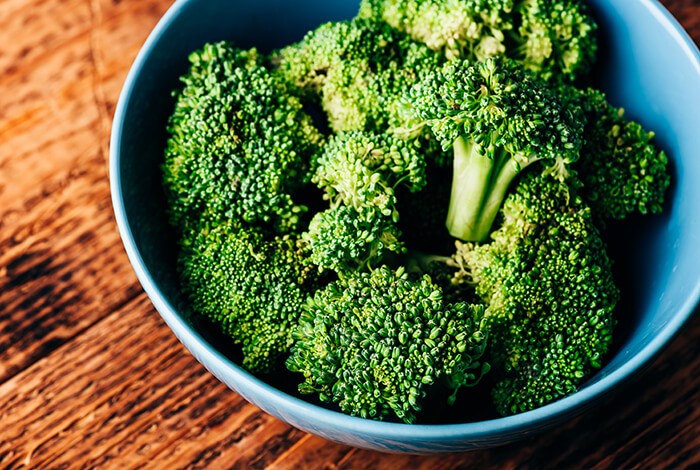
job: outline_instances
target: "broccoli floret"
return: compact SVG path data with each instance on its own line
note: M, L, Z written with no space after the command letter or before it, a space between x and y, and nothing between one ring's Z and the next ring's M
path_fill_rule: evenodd
M305 379L299 386L300 393L317 393L321 400L336 403L346 413L367 418L384 419L392 414L408 423L413 422L433 386L441 386L449 391L448 402L452 402L458 389L476 383L488 367L479 361L485 347L485 336L478 325L484 308L463 303L446 304L438 287L426 276L413 280L400 268L394 271L384 266L371 272L361 272L330 284L317 292L304 306L300 322L294 333L295 343L286 365L291 371L302 373Z
M538 161L545 162L547 170L563 182L569 175L569 164L578 159L580 144L579 138L581 123L562 106L555 93L534 75L510 59L490 58L470 66L466 61L455 61L447 67L428 76L409 91L406 111L414 115L409 121L422 120L422 125L430 128L445 149L452 148L454 153L452 189L446 224L451 236L468 241L482 241L487 237L511 182L526 166Z
M390 253L403 253L405 248L400 238L401 234L394 219L375 207L370 206L357 208L341 205L318 213L312 218L307 232L302 235L311 250L310 259L321 268L329 269L341 274L369 268L378 264Z
M507 197L503 205L501 226L493 232L488 243L459 244L455 261L461 268L462 280L475 284L476 292L487 305L483 322L489 335L489 358L496 383L492 395L498 411L503 414L511 414L536 408L573 392L593 370L601 367L602 361L611 344L614 322L613 313L619 294L611 273L611 262L606 253L606 248L594 223L590 208L583 201L550 176L530 172L523 177L513 193Z
M414 39L424 43L433 50L441 51L450 59L460 58L472 61L478 61L497 56L505 56L519 61L527 68L540 74L544 79L560 82L572 82L588 72L597 52L596 25L581 0L362 0L358 16L386 22L393 27L408 34Z
M527 68L540 74L544 79L557 82L572 82L588 73L597 53L596 24L581 0L520 0L515 9L520 19L518 28L511 37L515 47L509 48L509 56L519 61Z
M572 106L580 106L585 120L581 157L575 166L583 181L582 195L590 205L596 218L603 222L607 219L622 219L631 213L656 214L662 211L665 193L670 183L668 168L668 158L664 152L656 148L653 142L654 133L646 131L639 123L626 119L623 110L608 103L604 93L594 89L578 90L568 86L561 92Z
M448 59L458 58L480 60L505 53L506 47L505 43L506 33L514 29L513 0L362 0L358 16L384 21L393 27L408 34L414 39L424 43L433 50L442 51Z
M354 130L381 132L394 125L404 90L414 83L425 73L443 62L442 56L383 23L359 19L348 21L326 23L308 34L301 42L282 49L274 60L277 64L276 73L283 77L301 96L320 102L327 115L330 127L336 132Z
M225 222L210 230L204 227L180 250L179 263L183 287L194 311L207 317L236 343L242 346L243 366L254 372L269 372L275 365L276 360L292 346L291 333L309 293L315 286L315 272L306 260L306 256L297 239L291 235L277 236L265 235L234 222Z
M339 133L330 138L316 162L316 169L311 180L325 191L325 197L330 201L330 208L315 215L303 237L310 247L312 261L324 268L332 269L340 274L377 265L388 252L402 253L404 248L397 225L399 215L396 208L396 188L400 186L416 192L425 185L425 162L422 156L412 144L386 134L374 134L358 131Z
M255 50L240 51L230 43L209 44L190 55L191 70L181 78L185 88L176 93L177 101L168 126L168 139L163 170L171 222L184 233L197 228L204 218L212 226L232 218L252 224L267 224L283 232L295 226L304 207L294 202L293 195L309 178L309 159L321 144L322 136L313 126L298 99L288 94L283 83L260 65L261 60Z
M325 190L327 199L333 204L342 203L356 207L367 205L383 208L388 206L387 199L393 196L395 188L400 184L413 192L422 189L426 182L426 164L422 155L411 143L387 134L377 134L369 132L353 131L338 134L330 138L315 161L315 170L311 180Z

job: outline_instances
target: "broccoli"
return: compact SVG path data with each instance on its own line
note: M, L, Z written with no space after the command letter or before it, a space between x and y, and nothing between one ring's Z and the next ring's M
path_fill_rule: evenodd
M306 208L294 202L293 195L309 178L309 158L320 146L323 136L313 127L310 117L304 113L300 101L286 92L284 84L261 65L262 60L255 50L243 51L223 42L207 45L190 55L190 70L182 79L185 87L176 94L176 105L168 125L168 137L163 173L171 221L184 234L190 231L196 232L203 219L213 226L232 218L251 224L267 224L282 232L288 231L298 223L300 214Z
M570 83L587 74L594 60L597 49L596 33L597 27L581 0L362 0L358 16L385 22L435 50L441 51L450 59L460 58L472 61L478 61L497 56L506 56L521 62L525 67L540 74L546 80Z
M588 74L595 59L597 50L596 30L597 26L581 0L520 0L515 8L519 15L520 21L516 34L510 35L514 45L509 56L519 61L527 68L538 73L546 80L558 82L572 83Z
M323 24L299 41L264 56L255 49L242 50L227 42L208 44L190 55L190 67L174 97L162 170L168 215L179 242L177 264L184 294L192 312L227 335L242 354L242 366L256 374L276 373L284 365L299 378L299 393L312 394L354 416L412 422L429 418L431 408L461 400L470 405L480 394L463 392L489 373L484 392L490 392L497 411L505 415L537 408L575 391L602 364L611 346L619 295L601 231L607 220L661 211L669 181L667 156L653 146L653 134L631 121L598 90L576 88L596 57L596 27L580 0L362 0L358 19Z
M325 197L330 201L330 208L314 215L303 237L310 247L312 261L321 267L341 273L366 268L381 261L388 252L401 253L404 248L397 225L398 215L396 208L396 188L400 186L416 192L425 185L425 162L416 148L409 143L386 134L375 134L359 131L349 131L332 136L315 162L316 166L312 181L325 191Z
M655 147L653 141L654 133L646 131L639 123L626 119L623 109L610 105L603 92L590 88L581 91L571 87L564 87L562 93L572 106L578 106L582 109L585 122L581 157L574 167L581 176L583 184L582 195L590 205L596 218L602 223L607 219L622 219L631 213L656 214L662 211L665 193L670 183L668 168L668 159L665 153Z
M486 336L479 327L484 307L463 303L445 304L440 289L426 276L413 280L401 267L395 271L383 266L371 272L360 272L332 283L317 291L304 306L300 322L294 332L296 341L286 365L291 371L303 374L304 380L298 388L304 394L317 393L321 400L334 402L346 413L367 418L382 419L393 415L408 423L414 422L429 393L436 393L433 387L439 386L449 391L448 403L453 402L459 388L476 384L489 367L478 361L484 352Z
M444 59L424 45L413 41L404 34L382 23L366 20L356 19L348 21L326 23L308 34L300 43L289 46L279 51L274 59L277 74L284 78L300 96L320 102L327 115L331 129L336 132L354 130L381 132L394 125L404 90L414 83L425 73L440 65Z
M303 239L311 250L310 259L322 269L329 269L341 275L348 272L366 269L378 264L391 253L403 253L404 246L400 239L401 235L394 220L376 207L366 206L357 208L341 205L315 214L309 225L308 231L304 232Z
M432 73L411 88L407 98L410 105L408 122L422 121L420 125L429 127L445 149L452 148L454 153L452 188L446 224L451 236L468 241L483 241L488 235L511 181L527 166L538 161L546 162L547 170L563 182L569 175L569 165L578 158L580 145L580 124L572 113L563 108L555 93L534 75L510 59L490 58L470 66L466 61L456 61L445 68Z
M461 59L480 60L505 53L506 48L505 44L506 34L514 29L513 0L362 0L358 17L384 21L393 27L408 34L414 39L425 44L433 50L442 51L448 59Z
M315 286L316 277L313 267L308 264L303 247L295 237L289 235L279 236L266 235L248 228L241 228L239 223L229 221L210 229L204 227L181 249L178 261L181 271L182 284L195 312L207 317L236 343L242 346L243 366L254 372L270 372L274 367L277 359L291 347L293 341L291 334L307 296Z
M263 58L254 50L239 50L229 43L208 44L190 55L190 69L182 79L185 88L175 94L176 104L167 129L169 134L163 167L163 177L171 223L176 228L180 247L179 266L184 290L195 312L205 315L243 346L243 366L253 371L269 371L276 357L291 346L290 330L304 297L304 280L313 269L306 267L292 232L300 223L299 215L306 209L293 200L294 194L310 181L311 156L321 147L322 136L312 125L299 100L288 93L284 84L262 66Z
M487 305L484 318L485 329L489 334L489 359L496 382L492 395L498 411L503 414L511 414L536 408L573 392L593 369L600 368L611 343L614 322L613 313L619 294L611 273L611 262L606 253L606 248L594 223L591 210L582 199L561 186L553 177L536 172L525 174L512 194L504 201L501 226L493 232L488 244L460 243L453 262L461 268L457 277L474 284L477 293Z

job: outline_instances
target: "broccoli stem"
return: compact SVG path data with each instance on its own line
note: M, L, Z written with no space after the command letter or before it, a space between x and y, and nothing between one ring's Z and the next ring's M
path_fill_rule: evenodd
M504 149L498 149L486 155L479 152L480 146L459 136L453 144L454 162L452 189L446 224L448 230L453 237L466 241L483 241L488 237L492 225L511 182L518 173L518 169Z

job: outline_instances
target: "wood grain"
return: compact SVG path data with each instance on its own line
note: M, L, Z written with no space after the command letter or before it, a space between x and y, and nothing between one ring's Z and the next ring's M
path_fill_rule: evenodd
M697 314L645 373L633 380L620 395L558 429L507 447L464 454L425 457L390 455L351 448L305 434L259 411L217 381L186 352L161 320L141 290L123 251L111 211L107 167L110 121L126 73L144 39L171 2L167 0L0 0L0 289L0 466L6 468L329 468L333 469L582 468L687 468L700 465L700 322ZM700 39L700 3L696 0L663 1L699 43Z

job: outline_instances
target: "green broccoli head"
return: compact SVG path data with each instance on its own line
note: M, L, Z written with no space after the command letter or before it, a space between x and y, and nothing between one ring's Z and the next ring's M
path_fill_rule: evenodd
M458 389L475 383L488 368L479 362L485 347L485 336L479 327L483 308L464 303L446 304L438 287L426 276L413 280L400 268L395 271L382 267L371 272L362 272L335 282L316 292L305 305L300 322L294 333L295 343L286 365L291 371L303 374L304 380L298 388L303 393L317 393L321 400L335 403L346 413L367 418L380 419L393 415L406 422L413 422L432 386L442 386L453 393L448 401L453 400Z
M583 111L585 123L581 156L576 166L583 183L582 194L590 205L596 218L602 221L606 219L621 219L632 213L652 214L661 213L666 191L670 183L667 155L655 147L653 140L654 133L646 131L639 123L627 119L624 115L624 110L608 103L604 94L596 89L577 90L567 86L562 92L570 101L572 106L579 106Z
M365 205L383 208L388 207L387 198L394 195L394 190L399 184L411 191L417 191L423 188L426 182L426 164L422 154L411 143L387 134L377 134L369 132L352 131L343 132L331 137L315 161L315 170L311 180L326 192L326 197L333 204L341 203L357 207Z
M384 21L393 27L408 34L417 41L424 43L433 50L443 52L448 59L460 58L474 60L479 60L506 53L505 35L514 28L513 0L362 0L358 16Z
M341 205L315 214L310 223L307 231L302 234L304 242L308 244L310 252L310 260L321 268L331 270L341 274L367 269L377 265L391 253L402 253L406 250L400 239L401 234L393 217L375 207L369 206L356 207Z
M381 132L395 125L401 98L405 89L418 80L423 74L439 65L443 59L424 45L414 42L404 34L382 23L360 19L349 21L327 23L308 33L302 41L279 51L273 61L277 64L276 73L289 83L302 96L319 102L326 113L331 128L335 131L363 130Z
M294 192L309 179L309 159L322 143L322 136L313 126L298 99L290 96L282 83L260 65L260 59L255 51L242 51L227 43L209 44L190 55L191 70L182 78L185 87L176 95L177 101L168 126L168 139L163 170L171 221L184 232L197 227L204 218L213 226L233 217L251 224L266 224L284 232L296 225L299 213L305 209L293 201Z
M338 134L330 138L315 162L315 172L311 180L324 190L326 199L330 200L330 208L315 215L303 237L311 252L311 259L321 267L331 269L339 273L376 266L389 252L400 253L404 251L397 225L399 215L396 206L396 190L399 186L415 192L426 184L425 162L422 156L412 144L386 134L374 134L357 130Z
M596 25L581 0L363 0L360 6L359 16L385 22L435 50L443 52L447 58L480 61L490 57L505 56L516 60L529 69L538 73L546 80L569 83L588 73L597 51Z
M520 18L519 26L511 37L515 44L509 52L509 56L517 60L529 69L536 72L549 81L573 83L577 79L588 74L596 56L597 48L597 26L584 4L581 0L520 0L517 4L516 10Z
M182 246L179 259L182 282L194 312L207 317L236 343L242 347L243 366L253 372L268 372L274 367L277 359L290 349L292 342L291 331L296 323L308 294L315 286L314 268L310 266L297 240L290 236L267 236L233 222L224 222L211 229L203 226L199 233Z
M493 391L494 403L501 414L511 414L536 408L573 392L594 369L599 368L612 340L613 313L619 294L611 273L611 262L589 209L583 202L550 176L532 173L523 177L513 194L509 195L503 205L501 226L492 234L488 244L460 244L454 259L468 282L474 283L476 291L487 305L484 322L489 333L490 360L497 383Z
M443 69L436 71L411 88L407 98L406 110L414 115L410 120L423 122L432 132L445 149L452 147L454 153L452 191L448 212L447 228L454 237L470 241L481 241L486 238L511 182L526 166L539 161L547 166L547 171L562 181L569 176L569 165L579 157L581 123L563 106L554 92L534 75L512 60L501 58L492 58L470 65L465 61L455 61Z

